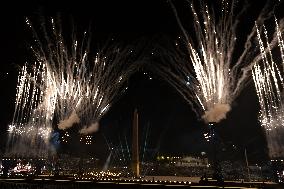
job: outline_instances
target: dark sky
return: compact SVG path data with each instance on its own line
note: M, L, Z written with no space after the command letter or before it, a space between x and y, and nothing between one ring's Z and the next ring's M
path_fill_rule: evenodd
M63 2L39 0L41 1L27 1L23 5L12 3L3 7L7 10L1 13L0 45L1 51L0 75L1 91L1 106L0 127L2 152L5 141L5 135L7 124L11 121L14 108L14 103L17 74L17 65L21 65L29 59L26 49L29 37L25 24L25 16L29 16L33 19L37 19L38 14L54 16L58 11L63 16L72 16L77 27L84 28L92 21L94 39L101 43L111 36L126 43L141 39L147 40L153 44L161 39L170 41L174 41L181 33L174 16L172 10L166 0L140 1L95 1L90 2L82 1ZM146 131L148 127L147 147L155 152L175 154L199 153L207 149L206 143L202 138L202 133L205 128L205 124L198 120L191 109L176 91L154 74L151 81L147 75L143 75L142 71L130 78L128 91L111 109L101 121L100 131L94 135L94 144L84 150L105 157L108 153L104 137L116 144L125 137L130 141L132 115L134 108L138 107L140 114L141 143L145 141ZM234 143L241 152L246 145L250 159L262 159L265 155L265 139L257 119L258 106L257 99L252 82L243 91L237 100L233 103L231 112L227 115L227 120L222 121L218 128L219 137L226 147ZM252 2L249 10L242 19L243 25L238 31L243 38L248 28L246 24L253 24L253 18L262 5L263 1ZM186 29L190 27L190 10L182 0L178 4L174 1ZM80 146L75 141L73 145ZM71 150L70 146L65 148Z

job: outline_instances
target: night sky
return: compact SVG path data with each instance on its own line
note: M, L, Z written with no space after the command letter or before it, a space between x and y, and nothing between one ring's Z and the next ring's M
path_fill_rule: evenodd
M132 43L141 40L153 45L162 41L173 43L181 34L172 10L166 0L148 1L106 1L96 2L76 1L69 3L58 3L54 1L29 1L25 4L20 5L10 4L3 7L8 11L1 13L0 45L1 49L0 77L1 89L0 139L1 143L0 151L4 151L7 126L12 120L12 116L14 109L14 100L16 92L16 83L18 71L18 65L23 65L29 58L26 48L30 35L25 24L25 15L35 20L41 15L55 16L59 12L62 16L62 22L70 17L74 18L74 23L81 29L86 28L91 20L93 37L98 42L98 46L102 46L107 39L111 38L124 43ZM64 150L74 153L92 153L99 157L103 158L109 153L105 138L115 144L119 144L119 137L122 142L125 136L130 144L132 118L134 107L139 109L141 143L145 142L146 134L148 129L147 146L149 153L184 154L199 154L207 149L206 143L202 137L206 125L200 120L196 116L180 95L169 85L153 73L149 76L142 74L148 70L141 70L129 79L129 89L126 93L110 110L102 119L99 132L94 134L94 144L83 148L78 142L75 135L69 145L65 145ZM249 159L258 161L266 158L266 143L264 135L257 120L257 113L259 109L257 98L252 80L232 105L232 109L224 120L218 125L218 133L224 150L229 150L234 143L241 155L244 148L247 148ZM253 2L242 19L242 26L238 31L244 38L249 24L253 24L255 16L263 5L263 1ZM190 10L185 1L174 2L186 29L190 30ZM238 52L243 46L238 45L236 51Z

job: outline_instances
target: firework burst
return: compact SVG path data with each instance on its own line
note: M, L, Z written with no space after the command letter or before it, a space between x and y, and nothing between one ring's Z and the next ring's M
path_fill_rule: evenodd
M108 44L103 49L92 56L90 49L91 44L90 31L86 32L81 36L76 36L74 31L71 30L71 41L67 41L63 34L63 29L59 21L51 20L40 25L42 35L40 36L34 28L29 19L25 20L33 35L34 43L30 48L33 55L34 61L26 64L19 75L18 81L15 110L13 121L9 128L10 138L8 145L11 153L18 153L23 156L26 153L30 154L30 149L35 147L35 154L40 155L37 151L42 150L44 155L48 154L50 133L55 129L67 129L77 124L81 134L88 134L97 131L99 121L115 101L119 97L126 91L127 87L126 81L135 70L139 68L138 64L131 64L137 60L139 55L133 51L133 47L119 47L114 45ZM48 24L52 27L48 28Z
M233 102L247 83L250 71L253 64L261 59L261 54L257 54L253 47L257 33L256 27L252 27L251 31L247 36L243 51L236 60L233 57L236 45L238 41L237 30L240 21L240 17L248 7L244 6L236 15L236 7L234 2L222 1L218 10L217 14L206 3L199 3L200 10L196 11L194 4L190 4L193 20L195 38L191 38L184 29L178 16L177 11L174 6L170 1L179 25L185 37L185 52L176 42L177 50L170 51L168 50L163 50L164 54L163 63L152 66L154 70L177 90L192 107L196 114L206 122L218 122L226 118L227 111L230 111L232 102ZM266 4L257 18L255 22L261 24L272 16L270 6ZM270 48L274 47L277 42L277 38L274 34L274 38L270 40ZM264 49L265 52L270 49Z
M256 90L258 96L260 107L259 120L262 126L265 130L269 152L270 157L273 158L284 157L284 144L283 140L284 132L284 82L283 78L284 70L284 45L282 35L280 28L283 23L278 24L277 20L275 19L278 41L278 45L279 53L281 57L281 61L276 61L275 55L272 51L268 42L267 43L268 38L266 29L262 32L258 29L258 37L259 45L262 56L262 61L254 65L252 72ZM266 53L264 50L266 46L270 50Z

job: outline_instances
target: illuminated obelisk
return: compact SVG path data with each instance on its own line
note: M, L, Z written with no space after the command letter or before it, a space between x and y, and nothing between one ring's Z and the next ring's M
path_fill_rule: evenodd
M132 168L134 176L138 178L140 176L139 169L139 153L138 136L138 113L137 109L135 109L133 119L133 123L132 146Z

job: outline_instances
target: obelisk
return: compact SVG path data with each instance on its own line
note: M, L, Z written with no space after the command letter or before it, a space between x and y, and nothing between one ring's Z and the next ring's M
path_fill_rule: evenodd
M134 176L134 177L138 178L140 176L139 169L139 152L138 135L138 113L137 109L135 109L133 117L133 122L132 145L132 168Z

